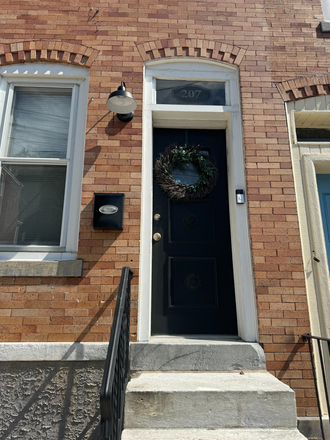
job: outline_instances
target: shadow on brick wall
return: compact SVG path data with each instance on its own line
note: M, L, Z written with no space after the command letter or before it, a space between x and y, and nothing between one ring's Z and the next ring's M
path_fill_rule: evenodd
M21 439L34 438L52 440L101 440L100 423L99 394L104 367L104 361L67 361L78 347L73 343L59 362L6 362L0 363L1 391L0 440L16 438ZM82 342L88 333L90 328L94 325L117 295L118 288L107 300L85 328L76 339L76 342Z

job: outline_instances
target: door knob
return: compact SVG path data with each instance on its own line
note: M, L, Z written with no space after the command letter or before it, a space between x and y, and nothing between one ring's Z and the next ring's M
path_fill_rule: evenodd
M156 233L153 235L153 239L157 242L161 240L161 234L160 233Z
M159 214L155 214L154 216L154 220L157 221L159 221L161 217L161 215Z

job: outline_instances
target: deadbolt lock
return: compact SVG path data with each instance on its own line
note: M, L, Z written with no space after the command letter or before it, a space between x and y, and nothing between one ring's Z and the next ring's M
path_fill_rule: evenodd
M155 214L154 216L154 220L157 221L159 221L161 217L161 215L159 214Z
M161 240L161 234L160 233L156 233L153 235L153 239L157 242Z

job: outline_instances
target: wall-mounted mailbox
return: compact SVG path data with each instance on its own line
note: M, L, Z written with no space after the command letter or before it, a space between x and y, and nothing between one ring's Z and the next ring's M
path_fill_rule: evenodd
M98 229L123 229L123 214L124 198L124 194L120 194L116 193L112 194L102 193L95 193L93 225L93 228Z

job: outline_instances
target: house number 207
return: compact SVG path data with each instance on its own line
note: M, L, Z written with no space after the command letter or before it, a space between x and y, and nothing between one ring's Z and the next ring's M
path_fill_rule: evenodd
M199 96L201 92L201 90L194 90L190 89L190 90L183 89L182 91L181 89L181 97L183 98L198 99Z
M210 90L206 89L206 88L194 85L183 86L176 88L172 90L172 96L177 100L186 103L192 103L196 104L196 103L205 101L211 98L212 95Z

